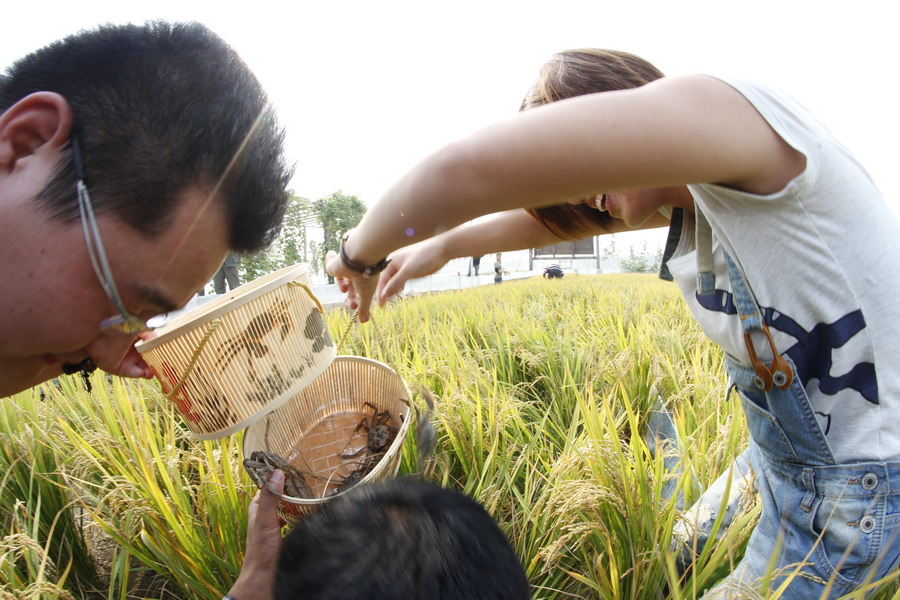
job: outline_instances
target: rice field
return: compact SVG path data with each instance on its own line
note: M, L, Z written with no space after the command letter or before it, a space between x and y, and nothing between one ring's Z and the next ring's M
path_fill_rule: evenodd
M681 509L663 497L662 487L675 476L688 506L746 445L747 436L739 403L725 400L726 385L721 352L700 334L674 286L648 275L605 275L512 281L493 286L400 299L374 315L373 323L353 324L349 313L335 308L325 316L333 339L348 334L340 353L370 357L392 366L413 389L426 387L434 397L438 444L428 478L476 497L498 521L514 545L530 579L535 599L695 599L723 576L740 557L759 509L751 499L718 543L704 551L687 577L679 577L669 542ZM247 506L256 490L241 466L240 435L211 442L195 442L153 382L113 380L94 374L92 394L73 376L0 401L0 598L192 598L219 600L237 576L242 559ZM657 393L665 400L684 443L684 476L667 475L662 456L653 456L639 433ZM416 470L416 450L410 438L404 450L401 474ZM871 598L900 600L893 582L886 582Z

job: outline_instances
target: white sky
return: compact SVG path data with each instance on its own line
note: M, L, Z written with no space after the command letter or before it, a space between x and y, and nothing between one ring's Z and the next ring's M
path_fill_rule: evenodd
M264 83L287 130L289 156L298 163L293 188L300 195L314 200L340 189L370 204L402 173L429 152L458 137L514 113L540 65L553 51L586 46L620 49L642 55L670 75L697 72L710 72L763 81L789 91L833 130L867 167L896 214L900 217L900 187L895 176L900 123L896 106L896 64L900 51L892 2L863 0L853 3L824 0L683 1L457 0L451 2L347 1L325 0L285 2L169 1L138 2L89 0L85 2L18 2L4 9L4 31L0 40L0 65L5 65L34 49L77 30L104 22L140 22L153 18L202 21L234 46ZM853 210L853 198L847 198L847 210Z

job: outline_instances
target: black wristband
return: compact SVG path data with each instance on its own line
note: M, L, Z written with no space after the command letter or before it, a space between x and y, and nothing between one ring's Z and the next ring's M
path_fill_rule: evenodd
M345 234L341 241L340 250L339 254L341 259L345 266L351 270L361 274L365 277L369 277L374 274L378 274L386 268L391 261L386 257L382 259L374 265L362 265L354 262L347 257L345 249L345 243L349 234Z

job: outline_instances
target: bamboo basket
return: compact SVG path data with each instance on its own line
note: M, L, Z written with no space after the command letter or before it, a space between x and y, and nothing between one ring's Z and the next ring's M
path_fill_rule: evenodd
M202 440L218 438L236 433L290 400L328 367L336 357L336 348L324 324L323 308L311 291L307 265L301 264L280 270L248 283L177 318L159 330L154 338L135 344L160 383L164 393L175 405L195 437Z
M254 451L268 451L283 457L294 467L302 472L316 497L308 499L282 495L277 512L288 524L294 524L332 497L346 476L366 458L365 449L360 456L348 458L341 457L366 447L367 433L359 424L366 418L370 424L376 413L388 411L396 431L393 442L371 471L359 483L363 484L396 476L400 463L402 446L409 426L411 395L405 382L389 367L375 360L354 356L338 356L322 374L283 405L248 427L245 432L242 446L244 457L249 458Z

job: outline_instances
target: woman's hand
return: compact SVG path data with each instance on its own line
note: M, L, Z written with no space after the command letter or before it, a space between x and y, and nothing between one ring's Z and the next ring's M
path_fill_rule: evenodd
M248 524L245 556L239 577L228 594L237 600L271 600L273 594L275 577L282 544L281 530L283 523L277 514L278 497L267 489L260 489L248 508ZM268 485L279 494L283 493L284 475L281 470L276 470L268 477Z
M374 274L369 277L364 277L359 273L348 268L336 252L331 251L326 254L325 268L328 274L334 277L339 291L346 293L348 306L353 310L357 310L360 322L365 322L369 320L371 303L381 274Z
M340 291L347 294L347 300L351 309L358 310L360 322L369 321L372 298L377 298L378 306L383 306L389 299L402 291L407 281L432 274L442 267L447 261L443 254L444 245L439 238L432 238L391 253L389 265L380 273L367 278L347 268L337 253L329 252L326 258L326 271L336 278L336 283Z
M432 238L399 250L391 254L391 262L382 273L377 285L377 295L379 306L383 306L390 298L401 292L408 280L420 278L434 273L446 264L448 259L444 256L444 246L440 238Z

